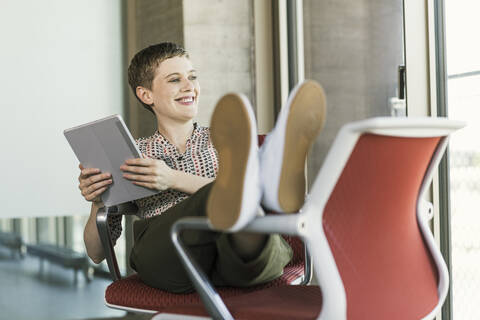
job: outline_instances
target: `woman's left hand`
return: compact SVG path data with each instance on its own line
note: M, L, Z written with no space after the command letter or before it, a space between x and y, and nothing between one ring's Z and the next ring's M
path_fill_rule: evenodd
M156 190L161 191L172 188L174 187L176 170L172 169L166 165L164 161L155 159L143 158L138 158L134 159L129 159L119 168L126 173L122 174L126 179L131 180L134 184Z

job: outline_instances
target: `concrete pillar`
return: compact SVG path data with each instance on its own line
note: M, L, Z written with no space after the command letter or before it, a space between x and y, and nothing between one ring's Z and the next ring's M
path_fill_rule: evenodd
M251 1L221 0L161 0L135 0L126 2L127 35L128 59L127 65L135 53L141 49L152 44L167 41L172 41L184 46L187 50L198 73L201 89L199 112L197 120L201 125L209 125L210 117L216 103L223 94L234 91L244 93L251 101L254 97L254 56L253 13ZM136 100L133 94L129 93L128 119L131 130L134 137L146 136L152 134L156 127L153 115L144 109Z
M350 1L346 0L326 1L304 0L304 37L305 59L305 77L315 79L323 85L327 96L328 114L325 128L315 145L309 159L309 182L312 183L340 127L347 122L375 116L386 116L390 114L388 102L390 97L397 96L397 67L403 63L403 36L402 0L366 0Z
M224 0L183 0L184 24L184 45L190 53L194 65L198 72L201 87L200 108L198 120L202 125L209 125L210 117L216 103L223 94L234 91L243 93L252 101L253 97L254 53L253 20L252 5L250 1Z
M183 2L176 0L129 0L125 1L127 30L127 61L125 61L125 70L127 69L130 61L136 52L144 48L156 43L168 41L177 43L183 46ZM128 89L127 121L132 134L135 138L152 135L156 128L156 123L154 115L143 107L137 100L127 85Z

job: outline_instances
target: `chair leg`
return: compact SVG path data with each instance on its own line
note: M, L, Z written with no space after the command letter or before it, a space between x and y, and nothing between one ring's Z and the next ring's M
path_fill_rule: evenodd
M121 276L116 258L113 244L111 239L108 222L108 216L109 214L118 212L118 208L115 206L111 207L104 207L99 209L97 213L96 220L97 227L104 251L106 260L109 268L110 273L112 276L114 281L121 279Z
M78 283L78 269L76 268L73 270L74 274L74 285L77 285Z
M198 230L210 230L209 222L206 217L203 218L192 217L188 218L184 218L178 221L172 226L171 233L172 241L183 264L206 309L211 316L215 319L233 320L234 319L225 305L223 301L211 284L208 278L195 261L190 255L181 241L179 236L183 229Z

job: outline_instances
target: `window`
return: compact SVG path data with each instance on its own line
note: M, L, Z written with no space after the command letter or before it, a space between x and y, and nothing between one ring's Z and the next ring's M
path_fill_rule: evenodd
M480 26L478 15L480 8L480 3L476 1L462 0L445 0L448 89L448 114L451 119L467 120L467 127L452 136L450 144L450 182L451 216L452 283L451 287L453 299L453 319L478 319L478 314L476 302L480 301L480 239L478 235L480 231L480 216L477 209L480 202L480 64L480 45L476 39L476 31Z

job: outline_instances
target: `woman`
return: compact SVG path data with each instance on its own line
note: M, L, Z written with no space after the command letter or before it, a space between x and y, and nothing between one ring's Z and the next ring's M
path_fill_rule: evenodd
M322 127L325 110L323 91L317 83L309 82L299 86L280 115L276 128L267 140L259 158L256 142L256 130L254 116L248 101L243 95L228 94L219 101L212 117L211 137L209 128L197 126L193 119L197 115L200 89L196 74L186 51L173 43L161 43L142 50L133 58L129 68L129 83L138 100L155 115L158 129L154 135L136 140L144 158L127 160L120 168L124 171L124 177L134 184L159 191L156 195L135 201L142 219L134 224L135 243L131 253L131 264L144 282L151 286L176 293L193 291L193 287L178 258L169 237L170 226L179 218L187 216L207 216L217 230L239 230L255 216L263 194L269 208L293 213L303 206L305 184L303 167L308 149ZM267 282L279 277L293 252L280 236L243 233L220 233L193 231L184 233L183 239L198 262L210 276L215 285L249 286ZM92 202L91 214L85 227L84 238L88 255L98 264L104 257L95 222L96 213L102 205L100 196L112 182L111 175L94 168L84 168L80 165L79 187L85 199ZM109 220L116 240L121 232L120 219ZM294 153L283 152L292 141L301 141ZM300 167L286 174L284 170L300 163ZM272 188L261 181L274 181ZM308 125L301 124L303 118L310 120ZM263 166L261 178L258 166Z

